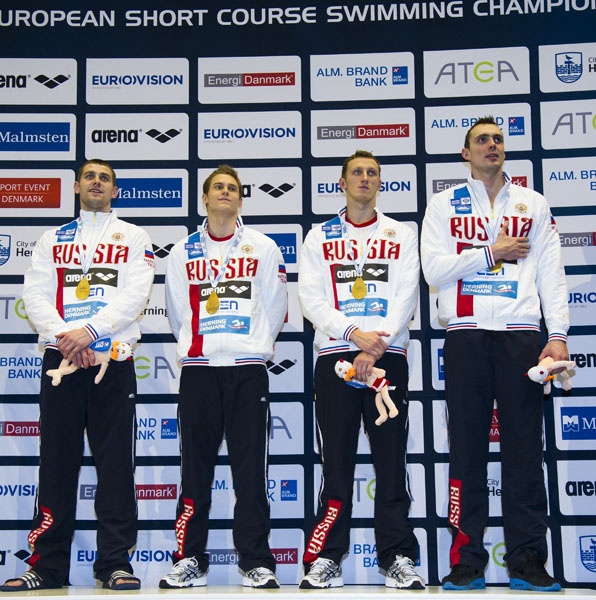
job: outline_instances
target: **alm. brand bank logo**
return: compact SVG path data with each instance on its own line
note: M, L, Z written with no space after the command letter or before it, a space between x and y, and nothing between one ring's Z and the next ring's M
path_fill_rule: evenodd
M12 114L0 115L0 158L15 160L33 160L37 159L56 160L74 160L75 120L74 115Z
M143 113L141 114L86 114L85 152L87 156L101 156L109 160L188 160L188 115L180 113Z

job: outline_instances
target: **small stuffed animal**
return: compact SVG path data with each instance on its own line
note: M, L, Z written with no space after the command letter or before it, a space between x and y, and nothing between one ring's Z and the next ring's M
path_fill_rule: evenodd
M355 379L355 370L350 362L340 359L335 363L335 371L338 377L344 379L346 383L354 387L363 388L367 387L377 392L375 396L375 403L380 416L375 420L375 424L378 426L385 422L388 418L393 418L397 416L399 412L389 394L389 389L396 389L393 387L389 387L389 381L383 377L386 373L385 370L373 367L373 372L366 382L363 382Z
M555 387L561 388L565 391L570 391L572 386L568 370L576 367L575 361L555 361L550 357L546 357L533 367L527 372L527 376L533 381L544 385L544 394L547 395L551 393L551 381L554 381ZM555 374L551 374L554 370L564 368L564 370Z
M110 360L123 361L132 357L132 349L130 344L122 342L112 342L108 339L103 339L95 342L90 346L95 355L95 365L100 365L100 368L94 380L97 385L102 379L107 369ZM60 383L63 376L74 373L79 367L67 359L63 359L57 369L48 370L46 374L52 378L52 385L57 387Z

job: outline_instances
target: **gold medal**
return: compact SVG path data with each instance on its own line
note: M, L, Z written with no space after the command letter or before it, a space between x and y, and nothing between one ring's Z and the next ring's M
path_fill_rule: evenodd
M355 299L360 300L366 296L367 290L366 286L361 276L358 276L355 281L352 287L352 294Z
M89 295L91 290L89 282L87 278L84 276L79 282L76 287L75 296L80 300L86 299Z
M490 267L489 271L492 273L498 273L502 270L503 266L503 261L501 260L496 263L496 264L491 267Z
M206 303L206 308L207 312L211 315L215 314L218 310L220 305L219 299L215 291L212 291Z

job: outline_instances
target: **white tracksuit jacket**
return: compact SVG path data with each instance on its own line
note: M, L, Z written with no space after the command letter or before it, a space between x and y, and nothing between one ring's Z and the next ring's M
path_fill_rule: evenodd
M475 328L490 330L539 330L542 307L549 338L566 341L569 324L567 290L558 233L548 205L544 197L535 191L511 183L510 178L505 174L506 183L499 193L491 212L490 202L483 183L470 177L467 182L434 195L428 204L422 226L421 241L421 262L424 275L429 285L438 287L439 307L439 318L447 324L448 329ZM512 263L505 262L497 268L489 246L495 242L501 214L509 236L528 236L531 249L528 257Z
M205 308L212 289L200 241L201 232L196 232L178 242L171 251L166 274L166 301L169 319L174 335L178 341L177 358L182 365L224 366L263 363L272 357L274 342L283 325L287 312L287 279L282 254L275 242L260 232L244 226L240 240L231 254L224 276L215 289L221 303L216 314L209 314ZM221 255L226 253L231 240L219 242L209 239L209 259L216 276L221 266ZM211 250L219 245L222 249L220 253Z
M351 292L356 276L355 264L346 257L346 249L351 247L355 253L354 259L358 260L362 245L353 242L355 226L345 223L349 246L342 237L340 216L315 226L308 234L302 248L299 271L299 295L304 315L315 326L315 345L320 355L330 353L358 350L357 345L347 340L356 327L364 331L385 330L391 335L383 339L389 344L388 352L406 353L406 347L409 340L409 326L417 305L419 277L419 259L417 237L411 228L377 211L379 222L376 239L370 250L364 266L362 276L368 290L365 298L358 300L353 297Z

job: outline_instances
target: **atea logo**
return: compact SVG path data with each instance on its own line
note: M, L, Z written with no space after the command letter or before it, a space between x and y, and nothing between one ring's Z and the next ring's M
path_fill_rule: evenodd
M433 85L440 85L442 78L447 78L449 83L456 85L469 83L473 79L480 83L503 82L506 77L511 78L517 82L520 80L512 64L506 60L501 60L495 61L486 60L477 62L471 61L450 62L446 63L441 67Z
M561 407L561 423L562 439L567 440L596 440L596 406L577 407Z

